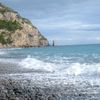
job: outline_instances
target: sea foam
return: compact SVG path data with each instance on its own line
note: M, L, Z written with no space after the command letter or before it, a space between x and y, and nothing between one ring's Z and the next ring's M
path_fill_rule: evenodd
M7 53L7 52L3 50L0 50L0 55L8 54Z
M71 64L68 68L64 69L64 71L63 72L70 75L76 75L74 76L81 75L99 75L100 73L100 63L95 63L97 64L93 63L95 64L91 63L93 64L84 64L86 63L82 64L78 63L75 63Z
M20 65L24 68L36 70L40 71L44 71L51 72L55 71L56 66L54 64L45 62L42 61L29 56L27 58L23 59L20 63Z
M59 74L74 75L74 76L83 75L99 75L100 73L100 63L90 63L92 64L82 63L77 62L75 63L71 63L67 64L69 63L64 64L66 63L61 63L57 64L57 63L46 62L35 58L30 56L28 56L28 57L22 60L21 59L20 66L22 66L24 68L28 69L32 69L36 71L52 72Z

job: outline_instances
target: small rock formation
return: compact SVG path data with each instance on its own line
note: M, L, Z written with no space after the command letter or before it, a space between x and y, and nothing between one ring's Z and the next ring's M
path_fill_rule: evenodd
M13 47L35 47L46 46L48 45L48 41L39 31L35 26L33 26L31 22L27 19L22 17L15 11L10 8L6 7L8 6L2 5L0 2L0 48Z
M55 46L55 41L53 39L53 43L52 46Z

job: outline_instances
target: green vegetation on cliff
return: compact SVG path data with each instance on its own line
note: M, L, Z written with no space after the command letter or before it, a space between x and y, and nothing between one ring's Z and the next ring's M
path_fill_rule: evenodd
M16 21L12 21L8 20L10 21L6 20L0 20L0 29L7 29L9 31L14 31L18 29L22 29L21 28L20 24Z
M12 42L9 36L8 35L7 37L5 32L1 32L3 33L0 33L0 43L5 44L7 44L12 43Z

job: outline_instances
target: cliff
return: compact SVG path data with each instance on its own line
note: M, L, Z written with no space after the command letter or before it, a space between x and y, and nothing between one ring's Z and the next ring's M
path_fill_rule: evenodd
M48 41L39 31L35 26L33 26L31 22L27 19L20 16L17 12L6 6L1 4L0 2L0 48L7 47L35 47L46 46L48 45Z

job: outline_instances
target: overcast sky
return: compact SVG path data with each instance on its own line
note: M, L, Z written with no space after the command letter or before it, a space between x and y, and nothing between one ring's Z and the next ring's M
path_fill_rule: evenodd
M56 44L81 44L100 43L100 0L0 0L1 2L2 3L7 5L20 13L22 16L31 20L34 26L35 25L39 29L44 36L48 38L49 41L55 40L56 42Z

